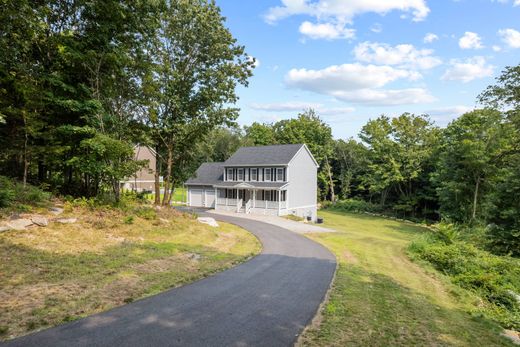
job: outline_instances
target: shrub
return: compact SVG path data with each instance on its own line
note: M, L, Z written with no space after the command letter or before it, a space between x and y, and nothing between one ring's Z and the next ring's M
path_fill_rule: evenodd
M347 199L345 200L341 200L334 203L324 204L322 206L323 208L327 208L349 212L366 212L379 213L383 211L380 205L374 204L363 200L357 199Z
M516 257L520 257L520 227L516 227L511 226L511 228L507 229L501 227L495 224L491 224L486 229L486 235L488 242L488 246L490 250L497 254L507 254Z
M449 243L445 242L446 235L452 235L449 226L445 226L444 231L440 233L436 232L426 236L414 242L408 247L412 256L428 262L435 268L450 277L451 281L463 288L473 291L488 303L482 309L487 316L497 321L506 327L516 329L520 328L520 304L515 296L520 292L520 261L514 258L495 255L480 249L469 243L457 241L450 236Z
M137 215L138 216L145 219L150 220L156 219L157 217L157 213L153 208L149 207L140 207L135 210L135 211Z
M133 224L134 220L134 216L130 215L131 216L126 216L123 221L125 225L126 224Z
M38 206L47 203L51 196L51 194L31 185L28 184L24 187L21 183L3 176L0 176L0 208L11 207L16 207L19 205L36 205Z

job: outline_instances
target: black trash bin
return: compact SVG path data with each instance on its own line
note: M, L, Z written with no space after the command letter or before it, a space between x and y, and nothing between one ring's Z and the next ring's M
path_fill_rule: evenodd
M322 224L323 222L323 218L319 217L318 217L316 222L318 223L316 224Z
M306 218L308 222L311 222L312 221L312 217L311 216L307 216L307 218Z

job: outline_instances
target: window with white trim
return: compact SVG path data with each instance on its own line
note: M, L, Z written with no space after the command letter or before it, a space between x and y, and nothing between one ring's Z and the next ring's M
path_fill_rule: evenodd
M282 181L283 183L284 179L284 169L282 168L277 168L277 176L276 180L278 181Z
M230 168L228 169L227 170L227 180L229 181L233 181L233 170L234 169Z
M237 172L237 180L240 181L244 181L244 169L238 169Z
M265 170L264 168L265 181L271 181L271 168L266 168Z
M254 169L251 169L250 178L251 181L257 181L258 179L258 172L256 168L252 168Z

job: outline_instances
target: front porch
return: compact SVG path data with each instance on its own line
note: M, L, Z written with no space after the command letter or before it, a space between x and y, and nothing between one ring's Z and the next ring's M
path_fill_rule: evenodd
M247 184L241 183L232 188L228 188L216 187L216 196L215 209L249 214L249 213L275 215L286 214L281 212L286 211L287 205L287 191L280 188L258 188Z

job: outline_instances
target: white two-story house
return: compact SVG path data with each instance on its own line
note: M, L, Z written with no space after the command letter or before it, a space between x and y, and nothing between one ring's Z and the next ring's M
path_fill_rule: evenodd
M314 221L317 213L317 173L318 165L312 154L305 144L290 144L239 148L226 162L202 164L196 172L195 176L186 182L188 205L194 207L203 207L245 213L276 215L282 215L293 214L304 218L309 217Z

